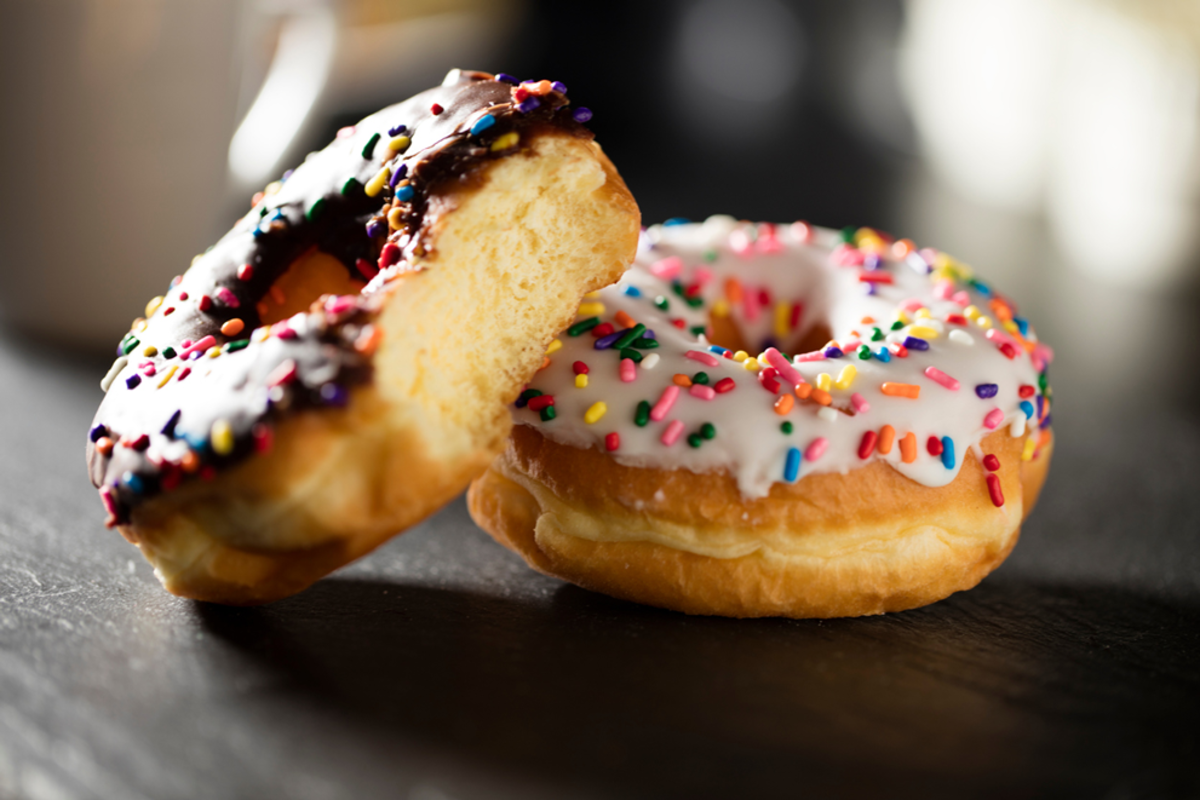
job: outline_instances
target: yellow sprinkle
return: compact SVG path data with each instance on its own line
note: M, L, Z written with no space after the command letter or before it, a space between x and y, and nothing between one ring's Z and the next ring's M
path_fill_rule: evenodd
M783 302L778 302L775 308L774 321L774 334L781 339L790 333L790 305Z
M227 420L219 420L213 423L211 430L210 440L213 451L220 455L227 455L232 452L234 445L234 440L232 428L230 424Z
M874 230L867 228L860 228L856 233L855 238L857 247L862 250L873 253L881 253L888 247L881 237L878 236Z
M150 345L143 349L143 355L147 357L152 357L158 354L158 351L156 347L152 345Z
M270 335L270 328L266 326L262 326L254 331L251 337L252 341L259 342L266 341Z
M278 181L273 181L264 188L264 194L269 195L277 194L282 187L282 182Z
M575 376L575 384L576 388L586 388L588 384L588 374L579 374Z
M395 230L399 230L403 225L403 209L399 207L394 207L389 212L387 218L390 229Z
M749 354L743 350L739 350L733 355L733 360L740 363L745 361L749 358Z
M497 138L491 145L490 150L494 152L506 149L516 145L519 140L519 135L515 132L509 132Z
M145 317L151 317L158 309L162 304L164 300L164 296L157 296L149 300L145 308Z
M549 355L554 353L561 349L563 345L560 339L554 339L549 345L546 351L546 354Z
M594 299L600 297L600 293L597 289L597 291L593 291L586 294L584 296L585 299Z
M387 149L390 153L401 153L405 151L411 143L411 138L405 135L400 135L393 138L388 142Z
M980 315L975 321L978 326L984 329L988 329L992 327L992 322L990 318L986 316Z
M973 305L969 305L964 310L964 315L969 319L973 320L981 315L981 313L977 306Z
M391 176L391 171L390 167L385 166L365 185L365 194L370 197L374 197L380 194Z
M588 302L580 305L578 311L578 315L585 317L599 316L605 312L605 307L603 303L599 302Z
M1017 333L1019 330L1019 326L1013 321L1009 320L1002 323L1003 328L1010 333Z
M850 388L857 374L857 368L852 364L848 364L841 370L835 383L836 387L843 390Z
M748 371L755 372L759 370L761 366L757 360L753 358L747 357L742 363L744 368Z
M937 330L931 327L919 325L913 325L908 328L909 335L924 339L933 339L938 338L939 334Z
M195 265L202 257L203 259L203 254L196 254L191 261L191 265Z
M222 352L220 346L213 346L208 349L206 355L210 358L215 358L220 356Z
M607 408L606 404L602 401L598 401L591 406L584 415L585 422L589 424L593 424L598 421L606 414Z
M909 314L903 310L898 310L895 315L896 319L900 321L905 324L911 323L911 318Z
M720 317L722 318L730 316L730 306L727 300L722 298L713 303L711 310L711 314L715 317Z
M929 309L922 307L915 312L915 317L918 319L922 319L931 318L932 315Z
M172 365L157 384L157 388L162 388L166 383L170 381L178 369L178 365Z
M828 392L832 386L833 382L832 376L827 373L820 373L818 376L816 385L818 389Z
M766 357L765 351L757 355L757 361L761 367L765 367L770 366L770 364Z
M1023 461L1029 461L1032 459L1036 446L1036 441L1034 436L1030 436L1026 440L1021 457Z

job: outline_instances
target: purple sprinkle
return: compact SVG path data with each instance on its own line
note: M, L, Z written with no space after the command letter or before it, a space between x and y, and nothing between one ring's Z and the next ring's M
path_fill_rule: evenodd
M381 220L376 219L367 224L366 229L367 236L372 239L386 232L386 224Z
M877 289L875 283L871 282L866 282L862 284L863 288L862 293L869 296L877 294Z
M591 110L585 107L580 107L573 112L572 116L575 121L581 123L585 123L591 120L593 116L593 114Z
M401 124L387 130L390 137L394 137L399 135L407 130L407 125Z
M615 342L626 334L626 330L620 330L611 334L598 338L594 345L594 349L598 350L602 350L611 348Z
M97 424L89 431L89 440L94 443L103 436L107 435L108 431L106 427L102 424Z
M340 385L333 383L328 383L320 387L320 394L322 401L329 405L336 406L343 406L346 404L348 397L346 390Z
M1036 404L1037 411L1037 415L1040 419L1043 413L1045 400L1044 396L1039 394L1036 398L1037 406Z
M141 382L141 375L135 373L126 379L126 384L129 389L133 389L137 387Z
M519 81L514 77L508 74L504 73L499 73L495 75L495 81L502 82L516 85Z
M647 329L642 333L642 337L648 339L656 339L656 335L653 329Z
M408 171L408 166L406 163L400 165L392 176L389 182L390 187L395 188L396 184L406 176Z
M281 180L285 182L291 177L294 172L294 169L287 169L283 174Z
M875 271L881 268L882 264L882 259L878 254L872 253L864 257L863 268L868 271Z
M975 392L980 399L988 399L996 396L998 392L998 384L985 383L976 385Z
M911 336L909 336L904 340L904 345L908 350L926 351L929 349L929 345L926 340Z
M516 107L519 112L524 113L528 113L540 107L540 101L535 97L532 96L519 103Z
M566 85L558 81L554 81L551 85L552 90L564 94L568 92Z
M824 356L829 359L840 358L844 356L844 352L840 348L831 346L822 351Z
M161 430L162 433L168 437L175 438L175 429L181 417L181 410L176 410Z
M1044 419L1039 427L1043 429L1047 429L1051 427L1052 418L1052 414L1047 413Z

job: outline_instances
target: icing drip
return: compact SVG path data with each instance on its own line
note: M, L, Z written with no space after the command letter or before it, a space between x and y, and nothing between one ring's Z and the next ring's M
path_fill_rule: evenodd
M1045 368L1052 354L1010 302L973 277L969 268L946 255L866 229L837 232L797 223L792 226L738 223L729 217L713 217L704 223L656 226L644 231L635 263L620 281L583 301L578 321L552 344L547 363L518 401L517 419L558 443L604 449L621 464L636 467L730 472L746 497L765 496L774 482L793 482L815 472L847 472L879 459L924 485L941 486L955 479L967 451L1001 426L1028 439L1024 457L1034 457L1050 420ZM753 354L734 353L708 342L713 322L732 321ZM833 340L798 356L790 348L823 332Z

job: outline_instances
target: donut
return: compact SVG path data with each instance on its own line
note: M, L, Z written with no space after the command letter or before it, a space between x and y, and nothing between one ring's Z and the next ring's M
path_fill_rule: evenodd
M232 604L265 603L294 593L424 518L462 491L502 449L511 425L509 405L546 358L546 344L570 321L583 294L615 281L635 256L640 220L636 203L584 124L592 112L570 105L562 83L455 70L438 86L342 129L332 143L254 197L252 210L149 305L120 343L87 443L87 467L108 514L106 522L139 547L168 591L186 597Z
M805 224L750 224L719 215L699 224L671 222L645 230L633 267L615 284L584 300L548 364L519 396L510 445L469 491L469 508L476 523L543 573L620 598L693 614L811 618L870 615L919 607L975 585L1009 554L1044 482L1053 445L1047 367L1053 355L1011 301L976 277L967 265L947 255L868 228L823 229Z

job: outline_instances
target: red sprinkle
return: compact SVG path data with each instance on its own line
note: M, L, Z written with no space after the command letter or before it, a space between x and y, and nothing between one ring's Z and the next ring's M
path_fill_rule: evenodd
M191 372L190 367L184 367L179 373L176 379L177 381L181 381L185 379Z
M1008 342L1004 342L999 346L1000 351L1010 360L1014 359L1018 354L1016 347L1012 344Z
M895 356L899 358L908 358L908 350L903 344L897 344L892 346L894 348L892 351Z
M198 305L200 311L205 312L209 310L212 306L212 301L210 297L206 295L203 295L199 298Z
M684 329L686 325L685 320L681 319L672 319L670 321L673 326L679 329Z
M187 292L186 291L184 292L180 292L179 296L179 300L181 301L185 301L187 300L189 296Z
M1000 462L998 458L995 454L987 454L983 460L983 464L989 472L994 472L1000 468Z
M238 267L237 274L238 278L243 281L248 281L252 279L254 273L254 269L253 265L246 263Z
M859 281L867 283L880 284L891 284L895 281L893 277L890 273L884 272L863 272L858 277Z
M274 368L267 377L266 381L267 387L273 387L294 380L297 374L297 365L295 361L291 359L287 359Z
M273 443L273 433L271 428L267 424L259 423L252 428L252 434L255 452L262 453L268 452L271 448Z
M364 278L369 281L378 274L379 270L375 265L365 259L360 258L355 261L356 268Z
M768 367L761 370L758 374L758 378L762 387L773 394L777 393L781 387L781 383L778 379L778 371L772 367Z
M989 473L986 477L989 494L994 506L998 507L1002 507L1005 502L1000 481L999 476L993 473Z
M134 439L125 443L127 447L139 452L146 450L149 447L150 441L148 434L142 434Z
M1035 387L1031 385L1021 385L1019 388L1018 393L1021 398L1026 399L1033 396L1036 391Z
M862 459L867 459L871 454L875 448L878 437L877 433L873 430L869 430L864 433L858 449L858 456Z
M402 254L399 246L389 241L382 249L379 260L380 268L387 268L397 263L400 259Z
M966 317L960 314L952 314L947 315L946 320L948 323L963 326L965 326L969 323Z
M605 438L605 442L606 450L611 452L617 450L620 445L620 438L618 432L609 432Z
M529 400L527 404L528 408L532 411L539 412L547 407L555 404L555 397L552 395L540 395Z
M584 361L576 361L571 365L575 375L584 375L589 374L589 367Z
M439 104L433 103L430 108L431 113L436 116L444 112L444 108Z
M591 329L591 335L596 338L600 338L611 334L615 332L615 327L610 322L605 322Z
M927 450L931 456L939 456L943 451L943 445L939 438L935 436L930 436L927 441Z
M731 391L736 387L736 383L732 378L726 377L718 381L713 387L717 393L725 393Z

